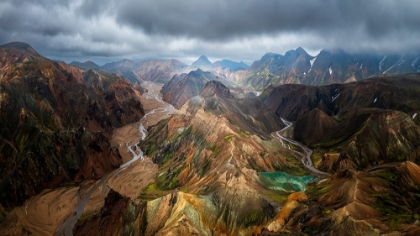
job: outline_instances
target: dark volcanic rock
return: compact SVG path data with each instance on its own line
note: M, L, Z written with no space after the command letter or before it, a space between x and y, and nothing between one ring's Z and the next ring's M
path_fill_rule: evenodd
M317 108L311 110L307 115L297 120L295 124L294 133L294 139L298 140L301 142L308 144L315 143L321 141L326 135L330 133L333 128L337 125L337 121L333 118L321 110Z
M84 221L79 221L73 230L73 235L102 235L106 236L121 235L145 235L146 225L146 202L142 202L137 205L129 198L123 196L117 192L111 190L105 199L105 203L98 213L89 218Z

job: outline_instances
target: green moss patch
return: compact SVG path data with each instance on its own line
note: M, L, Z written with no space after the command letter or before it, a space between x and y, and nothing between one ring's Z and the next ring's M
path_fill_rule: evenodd
M225 136L224 139L227 143L230 143L232 140L234 136L235 138L235 135L233 134L232 134Z

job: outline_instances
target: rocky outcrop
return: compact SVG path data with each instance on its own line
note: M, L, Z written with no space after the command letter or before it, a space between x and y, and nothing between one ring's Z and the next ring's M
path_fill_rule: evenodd
M105 203L99 212L88 218L79 220L74 229L73 230L73 235L102 235L106 236L119 235L145 235L146 230L147 214L146 210L147 206L146 202L142 202L138 204L134 203L131 199L123 196L117 192L111 190L105 199Z

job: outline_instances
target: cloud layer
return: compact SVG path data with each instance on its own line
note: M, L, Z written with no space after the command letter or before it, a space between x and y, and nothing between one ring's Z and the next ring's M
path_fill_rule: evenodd
M301 46L311 54L325 48L341 48L348 51L361 52L419 52L420 24L420 1L375 0L365 1L306 0L296 1L274 0L257 1L245 0L215 0L211 1L179 0L142 1L134 0L71 1L37 0L33 1L7 0L0 3L0 44L12 41L23 41L32 44L40 53L53 58L67 61L80 60L112 61L121 58L175 58L189 62L203 53L212 59L226 58L250 62L261 57L266 52L283 53L288 50Z

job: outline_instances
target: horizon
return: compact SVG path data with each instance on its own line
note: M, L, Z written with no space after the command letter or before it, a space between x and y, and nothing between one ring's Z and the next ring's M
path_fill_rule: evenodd
M375 0L367 2L361 0L348 2L315 0L289 1L266 1L262 4L254 1L197 1L185 0L174 2L167 0L156 2L152 1L110 0L97 4L92 1L68 1L52 2L45 0L29 2L6 0L0 4L0 44L15 41L21 41L29 43L41 54L54 60L61 60L67 62L89 60L101 65L123 59L137 60L154 59L175 59L189 64L201 55L205 55L212 61L224 59L250 64L268 52L272 52L284 55L288 50L302 47L312 56L323 49L339 48L350 53L407 53L420 51L418 40L420 36L420 16L416 10L420 8L420 1L406 1L402 2L394 0L385 1Z

